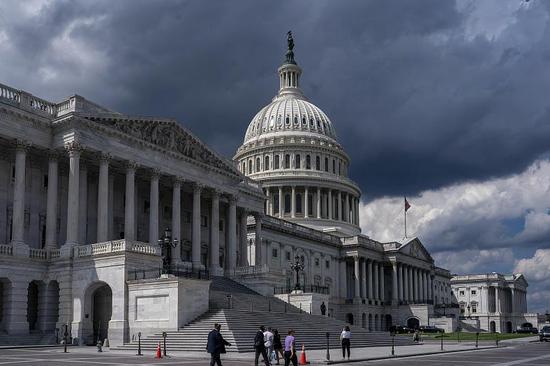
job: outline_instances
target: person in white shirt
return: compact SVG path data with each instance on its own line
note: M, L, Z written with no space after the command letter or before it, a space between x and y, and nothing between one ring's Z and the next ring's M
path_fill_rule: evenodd
M274 335L273 335L271 327L268 327L266 331L264 333L264 344L267 350L268 359L271 361L273 356L273 349L274 351L273 345Z
M350 350L351 332L349 326L346 326L341 333L340 337L341 341L342 350L343 358L345 358L346 354L346 349L347 351L347 355L348 361L350 358Z

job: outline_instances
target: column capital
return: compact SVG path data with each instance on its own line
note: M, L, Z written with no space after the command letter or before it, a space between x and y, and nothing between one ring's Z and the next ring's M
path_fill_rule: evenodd
M159 179L161 174L161 173L160 169L154 168L155 169L151 169L149 173L150 173L151 180L152 179Z
M59 159L60 155L59 151L53 149L49 149L47 152L48 160L51 161L56 161Z
M64 145L65 149L66 149L70 156L74 154L79 154L84 150L84 146L78 141L76 140L72 140L74 141L69 142Z
M185 181L182 177L178 176L174 176L172 179L172 184L173 182L174 187L178 186L182 187L181 186Z
M227 199L230 204L236 204L238 201L238 196L237 196L233 194L226 194Z
M109 153L103 153L103 152L98 154L98 159L99 157L100 162L110 162L111 158L112 160L112 155Z
M22 139L16 139L14 143L16 151L28 151L28 150L32 145L32 143L30 141Z
M224 193L220 190L215 188L212 188L209 190L212 197L213 198L218 198Z
M127 161L124 165L126 169L130 171L134 171L134 173L139 166L137 162L133 161Z
M205 187L205 185L200 183L195 182L192 184L193 190L193 192L196 193L198 192L200 194Z

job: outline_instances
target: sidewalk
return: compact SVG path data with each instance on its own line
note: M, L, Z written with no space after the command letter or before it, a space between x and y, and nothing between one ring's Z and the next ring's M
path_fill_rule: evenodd
M391 357L391 346L379 347L374 347L352 348L350 362L341 358L341 348L330 348L330 354L331 361L326 360L326 350L316 350L306 351L308 361L313 365L335 364L353 362L399 357L405 357L439 353L443 353L467 351L472 351L476 350L474 343L466 342L462 342L459 344L452 344L444 345L444 351L441 351L439 344L423 344L407 346L400 346L395 348L395 356ZM176 358L205 358L209 356L206 352L170 352L168 346L168 354ZM234 353L230 352L222 356L223 359L230 360L254 360L254 352L240 353ZM491 349L495 348L495 344L480 344L478 350ZM135 354L135 351L119 350L113 350L112 353L121 354ZM300 350L297 351L298 357L300 356ZM281 364L285 363L281 359ZM87 348L92 351L94 349Z

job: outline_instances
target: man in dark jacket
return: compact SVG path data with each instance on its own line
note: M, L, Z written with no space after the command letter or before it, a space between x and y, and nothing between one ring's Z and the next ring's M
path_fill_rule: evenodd
M264 338L265 327L262 325L257 332L254 339L255 359L255 366L258 366L259 355L261 354L263 358L265 365L265 366L269 366L270 364L268 360L267 352L266 350Z
M220 355L221 354L226 352L225 346L231 346L231 344L225 340L223 338L220 332L221 325L217 323L214 324L214 329L210 331L208 335L207 348L206 346L207 352L211 354L210 366L219 365L217 366L222 366Z

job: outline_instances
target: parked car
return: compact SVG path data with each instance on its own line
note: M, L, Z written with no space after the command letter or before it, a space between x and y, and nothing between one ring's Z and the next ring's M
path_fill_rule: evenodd
M516 330L516 333L531 334L538 334L538 329L535 327L521 327Z
M426 325L428 326L420 326L419 330L424 333L443 333L445 332L444 329L436 327L437 326L432 326Z
M405 326L399 325L394 325L390 327L390 332L392 333L401 334L405 334L414 333L414 329L409 328Z
M540 330L539 335L539 339L542 343L543 339L544 341L548 341L550 338L550 326L545 326Z

